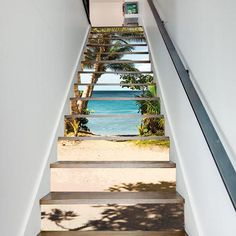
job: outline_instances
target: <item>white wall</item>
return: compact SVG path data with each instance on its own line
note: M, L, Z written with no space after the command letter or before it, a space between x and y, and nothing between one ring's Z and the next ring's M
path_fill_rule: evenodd
M91 24L94 26L122 26L124 19L123 12L122 8L123 0L90 0L90 12Z
M39 1L33 0L2 0L0 10L0 108L1 112L0 121L1 126L0 139L0 155L1 159L0 172L0 184L1 188L0 201L1 206L0 216L1 222L0 235L13 236L32 236L39 232L40 223L39 198L49 192L49 163L56 160L56 137L63 134L63 112L67 111L69 107L68 97L71 84L74 78L78 62L89 25L83 8L82 1L74 0L43 0Z
M226 146L229 154L236 168L236 146L234 141L236 134L236 125L235 127L236 113L232 108L236 107L236 97L235 93L236 87L235 72L236 34L236 2L232 0L223 1L219 0L198 1L192 0L187 1L183 0L156 0L157 5L163 14L162 17L166 24L168 31L173 39L186 64L190 71L191 77L198 87L206 106L211 113L211 117L215 124Z
M159 89L167 119L167 133L171 138L171 159L177 163L177 184L178 190L186 200L185 213L186 229L190 236L234 236L236 229L236 215L218 171L204 139L198 124L168 53L146 0L141 0L141 21L146 31L152 54L155 74L158 79ZM236 49L234 43L236 35L236 29L233 25L235 21L230 11L230 6L225 6L222 1L181 1L159 0L157 5L161 15L167 23L167 28L190 71L191 77L199 87L200 93L218 126L225 141L228 145L227 149L233 160L234 152L233 139L232 135L236 133L234 122L236 113L232 112L236 98L233 93L235 87L233 61L233 53ZM226 2L235 9L233 1ZM220 10L223 16L219 17Z

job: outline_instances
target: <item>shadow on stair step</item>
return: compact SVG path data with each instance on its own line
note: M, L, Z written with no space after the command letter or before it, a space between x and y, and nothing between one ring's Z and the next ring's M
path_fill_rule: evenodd
M62 206L57 205L51 206L43 206L42 210L42 230L50 230L83 231L95 230L96 231L138 231L136 230L147 231L172 230L184 230L183 204L149 204L123 205L111 204L109 205L92 205ZM96 214L89 221L88 218L92 212Z

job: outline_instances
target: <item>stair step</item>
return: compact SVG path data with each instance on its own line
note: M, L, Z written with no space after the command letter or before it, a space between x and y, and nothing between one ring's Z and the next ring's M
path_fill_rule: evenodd
M52 168L175 168L176 164L170 161L59 161L54 163L53 163L49 166Z
M147 118L164 118L164 116L162 115L157 115L153 114L148 115L132 114L97 114L85 115L82 114L78 115L67 115L66 114L65 119L69 119L84 118L88 118L86 119L93 118L123 118L127 119L132 118L138 118L142 119Z
M86 204L183 204L184 202L183 198L176 192L169 192L171 193L161 192L51 192L40 200L40 205L58 205L63 204L63 205Z
M80 63L85 64L85 63L88 64L129 64L127 63L136 64L148 64L152 62L149 60L105 60L103 61L83 61Z
M146 40L146 38L141 36L135 36L137 37L133 36L124 36L122 37L101 37L103 38L102 39L107 40L133 40L137 39ZM89 37L89 40L92 40L101 39L102 38L97 37Z
M133 29L131 28L139 29L143 30L143 26L138 26L140 25L134 26L129 25L127 26L98 26L92 27L92 31L93 30L99 29L97 30L104 29L121 29L119 28L124 29Z
M130 54L136 54L145 55L150 53L147 51L137 51L133 52L135 51L129 52L131 51L126 51L124 52L112 52L113 55L117 55ZM102 55L109 55L112 53L108 52L103 52ZM87 52L84 52L84 54L87 54Z
M142 141L138 140L133 141L127 140L129 141L103 140L95 140L89 139L91 140L67 141L62 141L64 140L58 142L58 160L63 161L168 161L169 159L169 147L168 149L169 140L146 140Z
M153 192L161 189L168 190L175 190L176 172L175 164L171 162L121 162L117 161L113 162L87 162L66 161L62 162L58 162L51 164L51 192L63 192L67 191L72 192L100 192L107 191L105 192L120 191L122 192L127 191L149 191L151 188ZM139 189L141 182L143 187L144 188Z
M148 45L143 43L139 44L141 43L131 44L100 44L96 43L98 44L93 43L95 44L90 43L90 44L85 45L88 47L120 47L124 46L133 47L139 46L137 47L143 47L141 46L147 47Z
M108 71L103 72L101 71L96 72L90 71L78 71L78 74L117 74L115 75L120 74L153 74L153 71L114 71L116 72Z
M83 192L67 193L69 192L59 193L55 192L49 194L41 200L41 231L48 231L105 231L150 231L173 230L184 230L184 202L181 196L175 192L166 193L160 192L141 192L137 193L133 192L114 192L110 193L102 192Z
M160 99L159 97L89 97L91 98L85 97L84 98L78 97L73 97L69 99L72 101L79 101L77 100L84 101L156 101Z
M78 86L127 86L125 87L137 86L144 87L153 86L157 85L154 83L150 84L146 83L76 83L73 85Z
M187 236L184 231L117 231L89 231L85 232L81 231L73 231L65 232L53 231L51 232L42 232L37 236Z
M103 34L101 35L105 34L112 35L116 34L120 35L127 34L132 34L134 37L134 35L137 36L135 35L139 36L137 35L142 36L140 35L144 36L144 32L140 31L141 32L129 31L111 31L109 32L107 31L93 32L91 30L90 34L92 35L96 35Z
M65 140L70 141L74 141L91 140L101 140L118 141L125 141L140 140L144 141L145 140L155 140L168 141L169 139L169 137L165 136L85 136L83 137L59 137L58 140L61 141Z

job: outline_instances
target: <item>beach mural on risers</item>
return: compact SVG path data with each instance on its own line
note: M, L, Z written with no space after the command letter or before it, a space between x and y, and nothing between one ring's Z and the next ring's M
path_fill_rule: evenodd
M72 101L72 114L79 114L83 115L67 119L65 134L69 136L90 135L142 135L146 136L151 135L163 135L164 131L164 119L160 116L160 102L157 96L154 83L152 85L152 76L148 75L140 81L132 76L122 76L122 81L118 84L99 83L94 86L91 96L88 100L85 99L89 97L84 96L82 102L80 99ZM84 90L86 90L89 85L81 85L76 88L77 95L82 95ZM143 86L138 86L134 84L143 84ZM80 106L84 107L82 111L80 111Z
M74 86L74 96L71 100L71 113L65 117L65 136L58 139L58 162L51 164L51 192L41 203L41 230L46 231L108 231L99 233L110 236L110 231L135 231L138 235L144 233L141 231L164 231L168 230L180 232L184 229L184 215L183 200L176 192L176 164L169 161L169 138L165 136L164 127L164 118L161 114L161 106L152 72L149 54L142 27L131 27L127 28L92 28L82 63L81 70L78 74L78 80ZM141 46L130 46L135 43L144 44Z

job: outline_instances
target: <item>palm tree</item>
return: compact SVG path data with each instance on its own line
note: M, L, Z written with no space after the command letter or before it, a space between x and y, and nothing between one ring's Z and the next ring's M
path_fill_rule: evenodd
M144 33L140 27L134 28L128 28L130 32L126 33L127 29L121 28L115 28L105 29L95 28L92 32L106 32L102 34L94 34L93 37L88 40L88 44L108 45L115 41L114 45L110 46L96 46L88 47L85 53L84 62L82 65L82 69L88 68L89 69L93 69L94 72L104 72L104 74L107 70L116 71L138 71L132 63L116 64L117 63L111 64L106 64L96 63L96 61L121 60L124 56L124 54L116 54L118 53L127 52L131 52L135 48L128 45L130 40L128 39L122 39L119 37L131 37L140 33ZM87 86L85 90L82 93L81 97L88 98L92 96L94 88L94 84L96 84L103 73L98 74L94 73L91 77L90 82L91 85ZM88 101L78 101L78 109L80 115L86 110ZM141 38L132 39L132 41L136 41L138 42L143 41L143 38L139 37ZM111 34L115 31L119 33Z
M129 39L129 38L143 32L142 28L139 27L135 28L113 28L94 28L92 32L100 33L98 32L103 32L103 34L91 34L92 36L88 39L88 44L108 45L115 41L112 46L93 46L87 47L82 65L82 69L93 69L93 72L101 72L98 74L94 73L91 75L90 82L91 85L87 86L83 91L79 91L77 85L74 89L75 96L85 98L91 98L94 90L94 85L98 82L99 78L108 70L116 72L117 71L138 71L132 63L121 63L123 64L109 63L110 64L97 63L100 61L117 60L121 60L124 56L123 52L132 52L134 49L134 47L128 45L130 41L134 42L143 42L143 37L133 39ZM78 118L74 119L70 119L66 120L66 127L65 134L73 133L76 137L81 130L88 132L89 130L86 125L89 121L85 118ZM87 107L89 101L73 101L71 105L72 105L72 114L89 114ZM121 37L125 37L127 39L121 39ZM80 76L78 79L80 83ZM117 33L111 33L115 31Z

